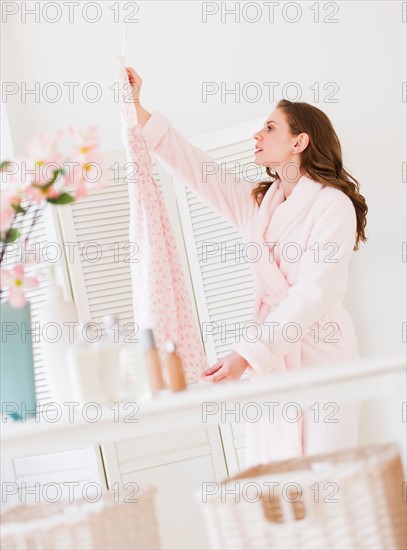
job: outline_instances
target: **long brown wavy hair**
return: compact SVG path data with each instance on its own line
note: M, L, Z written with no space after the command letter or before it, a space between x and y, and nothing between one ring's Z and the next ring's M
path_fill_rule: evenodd
M297 135L304 132L309 135L309 144L301 154L300 174L307 174L311 179L324 185L333 187L341 190L350 198L356 211L357 225L354 250L358 250L360 241L366 242L365 229L367 222L367 215L368 209L365 199L359 192L360 186L357 180L346 171L343 165L341 145L331 122L326 114L319 109L305 102L293 102L283 99L278 102L277 107L284 112L292 134ZM262 181L253 189L252 194L258 205L260 205L267 191L278 177L278 173L272 173L268 166L265 170L272 180Z

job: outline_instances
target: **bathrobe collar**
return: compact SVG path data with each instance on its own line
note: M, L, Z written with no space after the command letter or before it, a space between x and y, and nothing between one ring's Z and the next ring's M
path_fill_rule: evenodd
M254 223L254 238L259 239L264 238L264 241L273 241L277 242L281 235L301 220L303 214L307 212L310 206L316 198L317 194L325 186L303 175L299 180L288 198L284 201L284 192L281 184L281 180L277 179L271 186L266 193L263 199Z

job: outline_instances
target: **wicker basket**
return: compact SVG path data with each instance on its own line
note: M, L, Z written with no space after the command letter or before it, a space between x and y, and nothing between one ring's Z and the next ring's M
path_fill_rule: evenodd
M374 445L332 453L296 458L250 468L210 489L212 494L201 489L195 494L204 516L210 542L213 549L280 549L341 549L398 549L403 550L407 549L406 528L406 501L404 477L398 446L394 444Z
M83 500L73 502L63 501L56 503L20 504L6 510L1 516L1 549L35 549L54 550L67 549L71 550L94 549L159 549L160 545L155 508L155 499L156 489L146 485L138 491L136 497L139 502L124 501L117 502L117 497L111 493L105 495L94 503Z

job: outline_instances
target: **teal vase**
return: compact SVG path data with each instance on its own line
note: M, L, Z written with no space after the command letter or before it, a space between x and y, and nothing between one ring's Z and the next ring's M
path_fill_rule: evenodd
M7 302L0 303L1 311L1 402L2 414L17 420L23 420L27 417L35 416L36 404L31 326L31 310L29 301L22 308L14 308Z

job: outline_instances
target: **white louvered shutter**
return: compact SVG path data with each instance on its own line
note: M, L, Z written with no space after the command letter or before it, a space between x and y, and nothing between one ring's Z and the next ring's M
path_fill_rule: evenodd
M62 234L65 242L72 243L73 257L68 260L68 265L74 298L78 311L80 321L85 322L93 321L100 323L104 315L108 314L117 316L124 322L133 321L132 308L132 298L130 284L130 264L128 255L130 255L128 228L129 219L127 183L123 182L125 175L123 158L113 155L103 158L108 182L105 189L90 192L88 197L72 204L60 212Z
M210 364L229 352L235 342L240 337L245 324L251 322L254 296L252 273L250 265L241 252L243 251L243 241L238 231L226 220L215 212L190 189L177 180L175 187L187 251L197 303L198 313L205 348ZM210 135L191 140L193 144L208 152L221 168L229 172L234 172L253 182L259 179L268 179L268 175L253 163L253 140L247 139L249 126L257 127L259 120L232 128L223 130L216 137ZM209 145L214 142L218 142L215 149ZM205 250L205 243L214 243ZM228 252L222 254L222 248Z
M91 192L88 197L60 210L60 221L64 241L75 243L75 253L73 261L68 261L68 266L74 299L77 306L79 317L82 322L94 321L101 324L104 315L109 314L119 318L121 326L134 322L130 258L139 259L138 251L129 249L129 193L125 167L127 162L125 150L102 155L106 173L107 186L101 190ZM153 162L153 177L164 197L172 221L174 221L174 205L169 205L166 196L169 190L164 188L157 164ZM97 261L92 261L92 255L96 257L95 253L98 248L100 257ZM185 268L186 261L182 259ZM131 330L131 324L126 329Z

